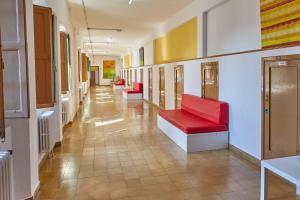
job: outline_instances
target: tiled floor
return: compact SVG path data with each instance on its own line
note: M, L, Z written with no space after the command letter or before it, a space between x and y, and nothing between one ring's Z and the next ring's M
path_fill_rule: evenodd
M260 174L258 168L227 150L187 154L179 148L156 128L156 108L141 101L128 103L122 100L120 94L113 94L110 88L101 88L91 89L90 94L72 126L66 129L62 146L55 149L54 157L48 160L40 171L41 187L38 200L101 200L112 199L159 200L163 199L176 200L187 200L191 199L208 200L254 200L259 199ZM297 199L294 188L285 183L277 178L271 177L270 195L272 199Z

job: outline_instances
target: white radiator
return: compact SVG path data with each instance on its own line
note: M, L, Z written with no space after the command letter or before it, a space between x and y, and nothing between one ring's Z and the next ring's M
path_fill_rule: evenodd
M64 98L62 101L62 124L64 125L68 123L69 121L69 100L68 98Z
M39 143L39 151L42 152L48 152L52 150L55 144L55 130L54 111L48 111L41 113L38 118L38 123Z
M11 185L11 180L10 161L10 153L6 152L0 152L0 200L11 200L12 198L11 189L12 183Z

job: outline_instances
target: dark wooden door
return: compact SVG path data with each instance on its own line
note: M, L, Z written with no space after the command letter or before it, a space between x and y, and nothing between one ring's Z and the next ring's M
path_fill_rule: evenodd
M96 86L96 71L91 71L90 76L91 74L90 81L90 85L92 86Z
M0 142L3 142L5 138L5 124L4 107L4 102L3 85L3 72L4 64L2 56L2 47L1 32L1 28L0 30Z

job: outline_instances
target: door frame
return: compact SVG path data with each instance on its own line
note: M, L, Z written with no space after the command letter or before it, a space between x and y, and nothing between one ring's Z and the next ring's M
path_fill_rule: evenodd
M212 67L216 67L217 75L217 98L216 100L220 99L219 98L219 62L217 61L213 61L215 62L209 62L201 63L201 97L204 98L205 98L204 95L205 95L204 88L205 88L204 83L204 68L207 66Z
M266 76L265 71L265 63L267 62L274 61L272 62L281 61L300 60L300 54L297 54L293 55L275 56L267 57L263 57L262 59L261 74L261 125L262 123L261 128L261 158L262 160L267 159L267 156L265 150L265 145L266 135L267 133L265 131L265 94L266 96L265 87ZM300 143L300 139L298 136L298 143Z

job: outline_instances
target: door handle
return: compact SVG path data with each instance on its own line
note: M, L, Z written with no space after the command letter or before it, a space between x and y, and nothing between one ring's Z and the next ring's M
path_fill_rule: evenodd
M269 115L269 109L267 108L264 109L264 115L266 115L264 116Z

